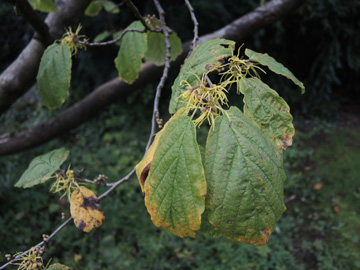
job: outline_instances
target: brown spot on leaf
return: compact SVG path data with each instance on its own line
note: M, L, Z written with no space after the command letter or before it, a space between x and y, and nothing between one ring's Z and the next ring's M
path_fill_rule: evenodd
M82 220L78 226L76 227L81 230L82 230L86 227L86 223Z
M84 197L83 203L82 203L80 207L82 207L86 209L89 207L89 208L94 210L98 208L99 207L98 200L94 197Z
M151 161L143 170L141 173L140 177L139 181L140 180L142 186L144 186L150 170L151 165Z

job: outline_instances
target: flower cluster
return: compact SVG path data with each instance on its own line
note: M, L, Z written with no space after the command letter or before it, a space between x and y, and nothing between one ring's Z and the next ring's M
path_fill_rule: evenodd
M53 193L63 192L63 194L61 198L67 195L68 199L69 203L70 202L70 198L72 193L75 189L79 187L78 183L75 179L74 171L69 168L68 169L66 173L57 173L56 176L56 180L53 184L50 189Z
M61 40L61 44L67 44L69 47L72 55L76 55L78 51L78 49L86 48L86 46L84 44L80 43L79 44L80 38L84 38L87 36L83 35L79 35L79 33L82 27L83 26L79 25L76 30L75 33L73 32L71 27L65 29L66 31Z
M227 60L229 61L216 70L221 71L227 70L218 74L222 75L218 84L212 84L207 75L216 69L212 69L203 74L200 79L196 74L193 74L197 80L197 84L194 86L185 80L181 82L181 87L188 89L180 97L187 107L189 111L194 110L193 117L198 109L199 109L201 113L199 117L194 120L194 124L199 127L203 124L203 122L207 119L214 129L215 117L221 114L226 114L226 110L223 110L222 105L228 106L228 101L227 94L232 85L235 83L237 88L237 93L241 94L240 83L241 78L249 76L260 78L257 69L265 73L257 64L248 60L244 60L238 56L234 55Z
M15 265L19 265L18 270L39 270L46 269L42 257L41 257L45 249L37 247L31 248L28 254L24 254L20 253L14 255L15 259L16 258L12 264Z

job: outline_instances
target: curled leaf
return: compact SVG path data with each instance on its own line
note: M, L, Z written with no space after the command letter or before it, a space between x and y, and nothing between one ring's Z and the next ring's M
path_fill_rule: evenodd
M73 193L71 197L70 205L70 209L71 215L77 228L85 232L89 232L95 227L101 226L105 218L104 212L98 209L99 205L98 200L94 192L82 186L78 187Z

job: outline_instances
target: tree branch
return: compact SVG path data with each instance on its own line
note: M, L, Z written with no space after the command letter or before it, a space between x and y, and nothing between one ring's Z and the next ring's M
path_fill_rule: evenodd
M42 124L7 137L0 142L0 156L22 151L40 144L47 141L72 128L80 124L93 116L101 109L105 106L124 96L132 90L140 87L151 81L160 77L162 73L162 68L146 62L141 69L138 79L131 85L126 84L118 78L116 78L96 88L92 93L57 116ZM231 39L237 42L241 41L255 31L279 19L300 6L303 0L273 0L236 20L223 28L217 31L199 38L198 45L210 39L221 38ZM191 41L183 43L183 53L172 64L172 68L178 68L180 67L191 48Z
M40 16L32 7L27 0L16 0L15 2L17 11L18 11L21 16L34 28L36 32L34 38L39 40L46 45L50 44L52 39L50 35L48 26L47 25Z
M41 57L46 47L41 42L33 38L20 54L13 62L0 76L0 114L4 113L8 108L34 84ZM56 2L58 9L56 13L50 13L44 22L48 25L50 36L50 42L61 37L63 35L65 27L76 26L90 1L91 0L79 0L75 1L71 0L57 0Z

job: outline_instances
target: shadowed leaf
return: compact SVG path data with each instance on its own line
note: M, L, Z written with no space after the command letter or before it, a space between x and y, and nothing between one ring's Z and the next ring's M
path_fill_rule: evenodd
M71 77L71 68L72 64L70 47L66 44L60 44L54 43L47 48L42 56L37 77L37 83L39 94L41 98L43 103L50 109L54 109L60 107L65 101L69 94L70 81Z
M98 209L99 205L98 200L94 192L82 186L78 187L73 193L71 197L70 204L70 209L71 215L77 228L85 232L89 232L95 227L101 226L105 218L104 212Z
M145 54L145 60L159 66L164 65L165 63L166 50L164 34L162 33L151 32L147 31L147 50ZM171 46L171 61L175 60L182 51L181 41L179 37L178 37L176 33L172 33L169 37L170 42Z
M48 13L51 12L55 12L57 11L57 7L54 0L29 0L29 2L33 8L33 9Z

